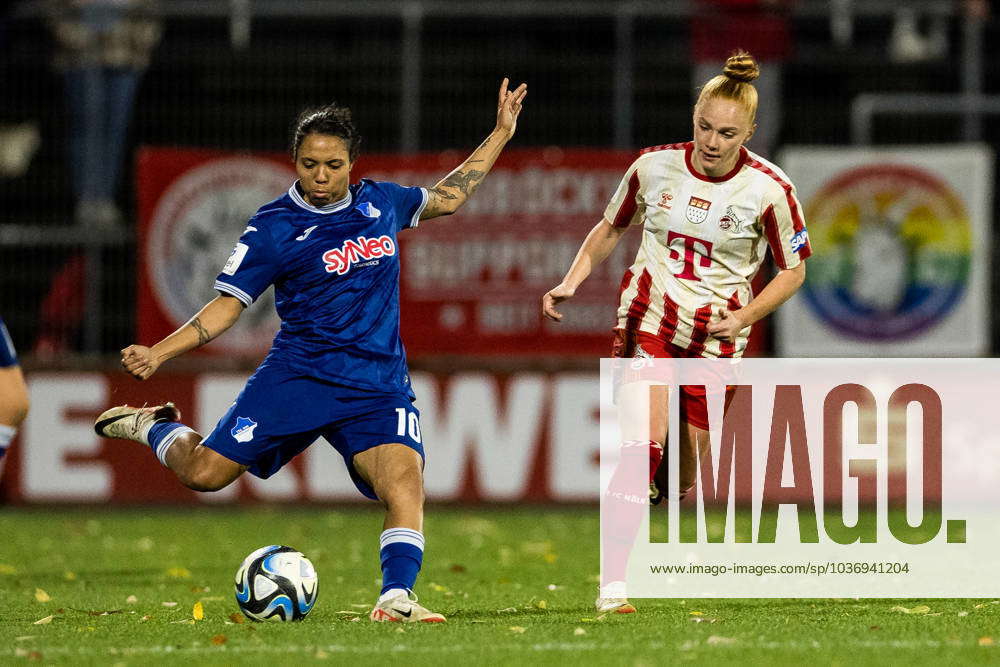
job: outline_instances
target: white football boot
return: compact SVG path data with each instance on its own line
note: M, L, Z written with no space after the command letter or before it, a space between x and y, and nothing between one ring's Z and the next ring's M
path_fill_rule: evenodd
M619 614L627 614L636 613L636 608L629 602L627 598L612 598L598 597L595 603L595 608L598 613L606 613L611 612Z
M126 405L115 407L105 411L96 419L94 428L98 436L131 440L149 446L148 433L153 424L160 421L176 422L180 420L180 412L173 403L167 401L164 405L138 408Z
M376 604L370 614L370 620L377 622L398 622L411 623L415 622L432 623L440 623L446 621L445 617L440 614L432 612L417 603L417 597L403 593L395 597L388 599Z
M598 613L608 613L627 614L636 613L636 608L630 603L625 595L625 583L616 581L604 586L599 589L599 596L595 603L595 608Z

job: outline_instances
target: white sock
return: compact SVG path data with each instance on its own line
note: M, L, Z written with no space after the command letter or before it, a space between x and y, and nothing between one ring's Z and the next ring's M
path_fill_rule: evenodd
M166 462L166 456L169 449L176 439L182 434L194 432L191 428L184 426L174 430L165 437L163 441L159 443L155 450L156 456L164 467L169 467Z
M389 590L379 596L376 604L380 604L387 600L393 599L402 595L408 598L409 594L407 590L398 588L394 588Z

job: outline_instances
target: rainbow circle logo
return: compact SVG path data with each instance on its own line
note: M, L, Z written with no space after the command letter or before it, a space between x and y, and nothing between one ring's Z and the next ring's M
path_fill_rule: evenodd
M879 165L856 168L839 174L806 203L806 216L813 253L809 261L804 296L818 317L838 332L859 340L882 341L914 337L943 319L962 299L968 283L971 264L972 234L967 212L961 198L934 174L908 165Z

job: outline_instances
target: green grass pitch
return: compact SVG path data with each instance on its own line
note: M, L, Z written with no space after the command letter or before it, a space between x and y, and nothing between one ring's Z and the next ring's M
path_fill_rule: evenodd
M0 664L145 665L326 664L479 665L655 665L676 663L798 665L976 664L1000 661L1000 604L989 599L867 600L637 600L639 614L597 616L593 611L598 569L598 513L596 508L429 508L427 522L428 552L417 590L423 604L448 616L447 624L422 626L368 623L366 614L378 591L377 540L382 514L370 506L337 508L169 509L3 509L0 517ZM233 575L244 555L270 542L287 544L306 552L320 572L318 605L303 623L260 624L242 620L233 598ZM201 603L203 619L194 620L196 603Z

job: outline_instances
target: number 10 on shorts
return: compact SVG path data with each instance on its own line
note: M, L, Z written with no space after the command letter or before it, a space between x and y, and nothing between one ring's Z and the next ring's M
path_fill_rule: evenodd
M419 423L417 415L413 412L409 412L404 408L396 408L397 418L397 435L402 436L407 435L407 429L410 438L416 442L421 444L421 439Z

